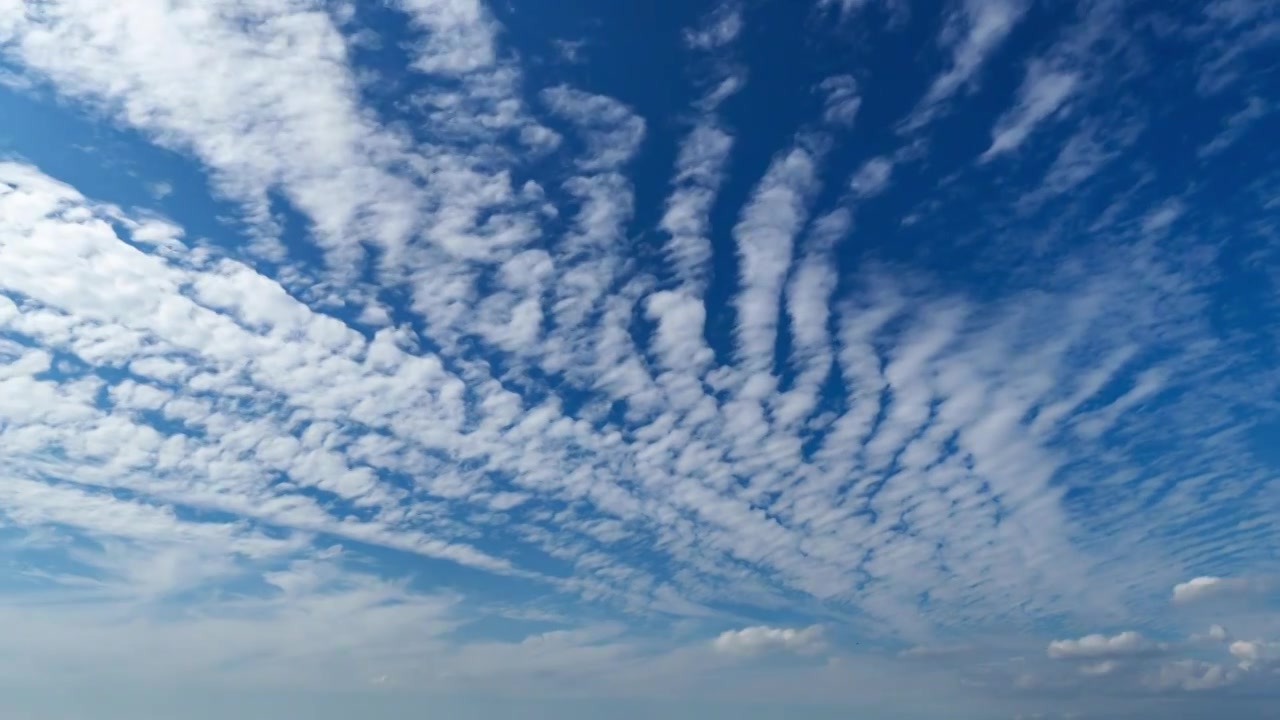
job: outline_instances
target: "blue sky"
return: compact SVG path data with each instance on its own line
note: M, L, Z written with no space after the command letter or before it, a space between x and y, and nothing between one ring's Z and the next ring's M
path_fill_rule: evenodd
M607 3L582 0L0 0L0 623L0 707L21 720L423 717L524 718L1261 718L1280 701L1280 334L1279 5L1262 0L1172 3L1113 0L769 0Z

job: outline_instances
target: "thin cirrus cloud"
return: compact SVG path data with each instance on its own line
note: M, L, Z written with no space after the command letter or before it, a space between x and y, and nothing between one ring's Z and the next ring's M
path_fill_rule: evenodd
M695 4L679 17L638 19L602 5L589 20L476 0L401 0L386 4L56 0L0 4L0 108L13 121L0 143L0 552L11 572L0 586L0 685L18 712L45 720L83 715L77 696L109 719L159 714L175 693L211 698L200 719L240 697L246 718L336 695L315 717L346 717L342 698L361 697L371 718L447 701L468 717L591 716L597 702L615 712L732 715L743 701L844 714L897 708L907 717L1071 714L1142 718L1172 693L1190 717L1247 716L1274 699L1277 629L1267 573L1280 532L1271 447L1276 252L1267 219L1279 186L1257 140L1274 102L1253 61L1275 13L1240 0L1151 17L1108 0L1053 14L1037 3L955 1L936 11L897 3ZM664 72L617 70L640 33ZM891 72L870 59L907 50L929 61ZM1187 62L1156 67L1162 40L1189 45ZM562 63L566 36L593 49L580 63ZM1193 103L1204 122L1170 129Z
M1052 71L1034 63L1027 71L1027 76L1020 91L1017 105L998 120L993 132L991 145L980 157L984 161L1014 150L1024 142L1035 127L1059 110L1077 87L1079 80L1074 74Z
M956 4L945 18L939 43L950 52L947 68L935 77L916 107L900 126L903 131L915 131L928 124L945 110L947 102L959 91L974 79L990 55L995 52L1028 10L1023 0L967 0Z

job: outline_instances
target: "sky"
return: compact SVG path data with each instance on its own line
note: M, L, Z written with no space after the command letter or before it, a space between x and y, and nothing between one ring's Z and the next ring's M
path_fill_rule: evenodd
M1242 719L1274 717L1280 688L1280 4L1266 0L617 0L0 0L0 715L17 720L457 718L562 720Z

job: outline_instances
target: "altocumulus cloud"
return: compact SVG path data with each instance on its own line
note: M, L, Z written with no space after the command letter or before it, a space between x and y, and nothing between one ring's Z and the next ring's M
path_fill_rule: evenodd
M1279 699L1274 559L1280 536L1275 447L1280 175L1266 132L1278 101L1271 75L1280 11L1266 0L1217 0L1165 9L1127 2L824 0L767 4L702 0L638 15L609 3L575 8L474 0L134 0L0 0L0 467L0 706L19 718L401 717L424 706L465 717L848 717L1165 717L1264 717Z

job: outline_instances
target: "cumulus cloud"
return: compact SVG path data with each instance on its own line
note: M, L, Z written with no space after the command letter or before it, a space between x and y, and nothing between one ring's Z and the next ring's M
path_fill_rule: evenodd
M1252 592L1255 588L1255 583L1245 578L1227 578L1208 576L1201 576L1175 585L1172 592L1173 602L1181 604L1193 603L1215 598L1244 595Z
M824 629L819 624L803 628L781 628L765 626L755 626L726 631L713 640L712 646L717 652L730 655L753 656L782 651L800 654L812 654L820 652L825 648Z
M1052 641L1048 646L1047 653L1050 658L1058 659L1117 657L1140 655L1160 650L1163 646L1148 639L1136 631L1126 631L1113 636L1094 634L1075 639L1059 640Z
M1250 641L1238 640L1231 643L1228 648L1229 653L1238 660L1240 669L1247 671L1264 666L1275 664L1280 660L1280 643L1272 643L1260 641Z

